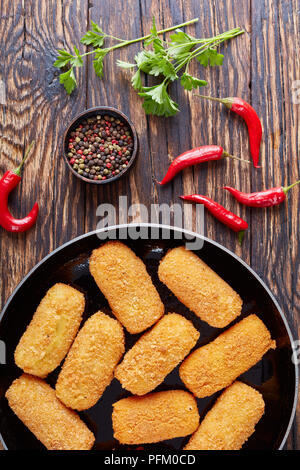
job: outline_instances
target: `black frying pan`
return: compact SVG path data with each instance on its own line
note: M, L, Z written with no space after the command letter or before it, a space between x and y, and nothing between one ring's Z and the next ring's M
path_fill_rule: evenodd
M244 301L242 315L238 320L251 313L257 314L264 322L277 342L277 349L268 352L259 363L240 377L242 381L254 387L262 393L266 404L265 414L257 426L255 432L242 449L279 449L283 447L290 429L295 412L298 387L298 368L293 362L292 336L286 320L271 292L252 270L238 257L215 242L187 231L172 228L169 232L164 226L159 226L158 237L151 238L150 224L135 224L149 231L147 239L121 239L144 261L166 307L166 311L173 311L181 314L190 319L201 334L197 347L214 339L222 330L210 327L199 319L178 301L158 279L157 273L158 263L168 249L183 244L192 237L196 237L204 243L202 248L196 253L238 292ZM70 241L47 256L24 278L7 302L0 316L0 339L6 343L6 365L0 365L0 431L4 447L11 450L24 449L43 449L44 447L11 411L4 396L7 389L13 380L22 373L15 365L13 356L15 348L39 303L50 287L57 282L68 283L86 294L86 309L83 320L100 309L110 314L108 303L99 290L89 272L88 261L91 251L104 242L98 239L99 234L115 234L118 239L121 227L117 227L89 233ZM89 410L80 414L82 418L96 435L95 449L130 449L121 446L114 440L111 421L112 403L121 398L129 395L115 378L97 404ZM145 450L155 451L181 449L188 438L179 438L153 445L144 446ZM172 388L184 389L179 377L177 367L156 390L164 390ZM219 393L207 398L198 400L199 412L203 415L211 407ZM126 351L130 348L140 335L126 335ZM59 369L48 376L47 381L54 387Z

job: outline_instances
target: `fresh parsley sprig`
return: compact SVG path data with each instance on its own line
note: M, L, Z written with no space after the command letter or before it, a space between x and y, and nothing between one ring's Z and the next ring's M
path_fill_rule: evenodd
M196 59L203 67L222 65L224 56L218 52L217 47L223 42L244 33L239 27L210 38L196 38L184 32L179 28L197 22L198 18L189 21L163 30L157 31L154 17L153 24L149 34L143 37L130 40L125 40L106 34L96 23L92 22L92 28L81 39L81 43L93 49L82 54L74 46L74 54L64 50L59 50L54 66L61 68L60 81L64 86L68 94L71 94L77 85L74 69L83 66L83 57L94 54L93 64L96 75L103 78L103 60L106 55L116 49L138 42L144 41L144 48L134 57L134 63L117 60L117 66L126 69L136 69L131 79L132 86L143 100L143 107L147 114L152 114L160 116L172 116L178 112L178 104L172 100L168 92L168 88L171 83L178 79L185 90L189 91L207 85L206 81L193 76L189 72L189 66L192 60ZM156 77L162 77L162 81L158 85L148 86L143 86L141 73ZM158 37L164 33L176 30L170 35L169 42ZM106 39L112 39L118 43L108 47L104 47Z
M91 24L91 29L81 38L80 42L87 46L92 47L92 50L81 54L75 46L73 54L63 49L58 50L58 55L53 65L62 70L60 77L60 83L63 84L68 94L71 94L76 87L77 83L74 69L83 65L83 58L89 55L94 55L93 64L96 75L101 78L103 77L103 60L106 55L116 49L124 47L134 43L150 40L149 45L152 40L152 33L148 35L130 40L126 40L107 34L101 29L99 25L92 21ZM191 20L175 26L158 31L156 31L155 35L159 35L194 23L198 21L198 17ZM116 41L118 43L108 47L103 47L107 39Z
M170 116L175 115L178 111L178 104L172 100L168 92L168 85L179 78L179 72L184 69L180 77L180 82L186 91L190 91L199 87L207 85L207 82L189 74L188 69L190 62L194 59L198 60L201 65L205 66L212 65L210 66L222 65L224 56L217 51L216 47L223 42L236 36L244 32L239 28L236 28L211 38L205 39L198 39L191 36L177 28L174 34L170 35L170 42L164 41L159 38L156 27L154 18L150 38L144 42L145 48L135 56L135 64L127 63L123 61L117 61L117 65L125 69L133 68L137 69L132 77L131 82L134 89L138 91L139 96L143 98L143 107L147 114L154 114L160 116ZM163 77L163 81L157 85L151 86L142 86L141 72L150 75ZM145 49L151 44L152 49Z

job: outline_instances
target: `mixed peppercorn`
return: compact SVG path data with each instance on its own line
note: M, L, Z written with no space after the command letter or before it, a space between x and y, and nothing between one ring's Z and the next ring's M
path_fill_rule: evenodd
M73 169L80 175L88 179L98 181L109 179L114 177L125 171L132 157L134 147L133 138L128 125L125 121L110 115L101 115L99 114L83 120L71 131L67 142L68 150L67 154L69 163Z

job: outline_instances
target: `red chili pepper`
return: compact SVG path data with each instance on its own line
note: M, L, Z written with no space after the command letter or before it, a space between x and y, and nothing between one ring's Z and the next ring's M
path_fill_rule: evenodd
M240 116L244 119L247 125L248 129L249 138L250 146L250 152L252 157L253 163L255 168L261 168L258 164L259 160L259 155L260 147L262 136L262 128L260 120L256 112L252 106L248 103L242 99L237 97L229 97L222 99L198 94L195 96L199 96L203 98L223 103L226 107Z
M183 153L174 159L169 168L166 174L161 182L157 181L158 184L163 185L171 181L177 173L190 166L200 163L215 160L219 160L224 157L228 157L239 160L245 161L226 152L224 150L221 146L213 145L206 145L189 150Z
M235 198L239 202L247 206L254 207L265 207L274 206L279 204L283 202L286 198L289 190L296 185L300 183L300 180L287 187L277 187L262 191L259 192L247 193L242 192L234 188L227 186L223 188L229 191Z
M223 206L209 198L205 196L198 194L191 194L193 195L180 196L181 199L201 204L203 204L206 208L214 217L234 231L239 233L239 242L241 243L244 236L245 229L248 229L248 223L233 213L224 208Z
M28 156L31 149L34 144L34 141L28 148L25 153L25 155L20 165L14 170L10 170L6 172L3 176L0 181L0 225L5 229L10 232L23 232L27 230L33 226L37 218L38 214L39 208L36 202L28 215L22 219L15 219L11 214L8 209L8 197L11 191L20 183L21 179L21 170L24 163Z

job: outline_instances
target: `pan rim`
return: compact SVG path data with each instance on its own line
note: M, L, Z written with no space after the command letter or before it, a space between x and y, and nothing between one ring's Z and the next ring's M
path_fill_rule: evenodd
M292 332L285 316L274 295L266 284L248 264L237 255L227 248L215 241L205 236L184 228L161 224L137 222L138 223L129 223L110 226L94 230L84 234L82 234L66 242L49 253L28 272L16 287L5 303L0 315L0 323L8 308L8 307L13 298L29 277L47 260L66 247L82 239L107 231L122 229L130 227L148 227L157 228L165 230L173 230L192 237L199 238L221 249L234 258L239 262L257 279L268 294L276 307L282 319L290 340L290 344L292 345L294 340ZM295 416L298 399L299 385L299 371L296 359L293 363L295 368L295 390L293 404L289 421L286 431L278 448L278 450L282 450L285 444L293 423ZM8 449L0 432L0 441L5 450L9 450ZM296 358L295 350L292 348L293 352L292 357Z

